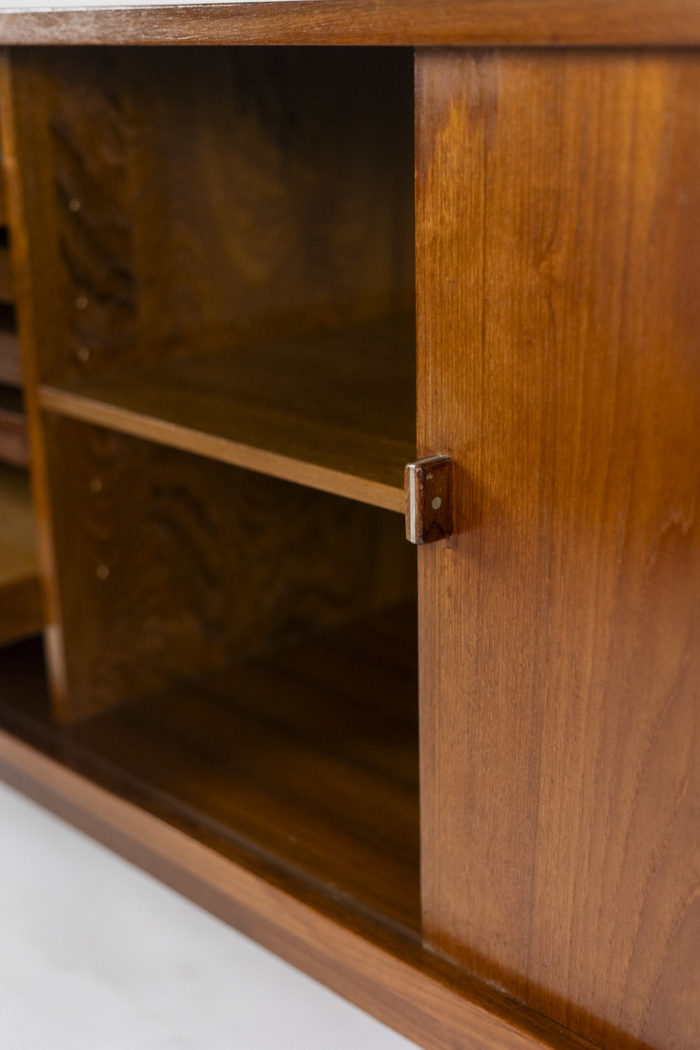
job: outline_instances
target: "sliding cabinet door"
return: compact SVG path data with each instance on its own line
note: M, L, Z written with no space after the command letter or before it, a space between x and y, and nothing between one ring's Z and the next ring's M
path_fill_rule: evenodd
M428 943L602 1046L690 1050L698 1045L700 906L698 895L698 596L700 592L698 491L699 309L700 68L694 54L681 52L437 50L417 53L417 198L419 393L419 454L451 454L455 463L456 535L420 550L422 745L423 919Z

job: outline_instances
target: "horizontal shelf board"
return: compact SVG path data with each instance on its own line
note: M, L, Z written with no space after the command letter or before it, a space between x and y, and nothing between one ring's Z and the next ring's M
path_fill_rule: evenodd
M68 728L56 727L35 710L33 725L25 703L14 714L3 696L6 724L28 730L28 737L56 756L70 749L71 765L231 858L246 853L342 905L417 936L420 923L418 815L416 609L412 604L272 656L235 665L218 683L181 682L164 695L124 705Z
M415 454L415 373L413 339L405 322L346 331L291 337L196 357L182 357L90 379L64 387L42 386L39 393L42 407L68 416L395 511L404 510L403 467Z
M28 478L16 469L0 464L0 645L41 631L43 622L33 514Z

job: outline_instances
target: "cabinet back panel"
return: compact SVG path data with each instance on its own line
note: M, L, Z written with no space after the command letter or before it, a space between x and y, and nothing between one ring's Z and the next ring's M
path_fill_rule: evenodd
M43 258L34 262L34 303L42 382L58 382L160 356L222 350L240 340L361 322L385 314L413 311L413 96L410 52L399 49L83 49L13 52L19 154L34 159L22 174L29 239Z
M405 542L401 517L388 512L50 415L45 418L58 578L55 582L60 601L63 644L68 680L67 696L59 699L63 717L79 717L121 702L161 694L173 680L218 674L245 658L280 650L326 630L415 596L415 553Z
M420 551L423 855L424 928L429 942L601 1046L694 1050L698 1045L698 765L691 752L698 730L698 553L699 273L697 229L700 152L697 124L700 64L690 53L444 51L419 54L417 76L419 452L445 452L455 457L456 536Z

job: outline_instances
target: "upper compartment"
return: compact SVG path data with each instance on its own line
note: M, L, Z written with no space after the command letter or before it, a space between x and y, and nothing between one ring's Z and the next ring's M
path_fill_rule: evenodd
M415 453L413 186L413 93L411 52L399 49L183 49L173 50L127 49L75 50L23 55L17 73L31 89L31 110L17 118L25 154L38 158L24 185L26 218L46 250L35 279L39 372L45 406L84 419L396 510L402 509L402 467Z

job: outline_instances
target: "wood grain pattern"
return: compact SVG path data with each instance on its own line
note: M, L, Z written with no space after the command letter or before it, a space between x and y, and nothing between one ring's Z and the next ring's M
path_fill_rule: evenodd
M690 752L697 735L697 395L698 263L692 220L698 209L697 58L688 51L431 52L418 55L418 174L420 453L449 452L455 461L457 535L420 553L424 949L389 926L417 927L406 880L387 904L387 885L361 862L341 891L366 902L352 921L328 889L336 859L316 830L303 860L327 889L291 877L293 849L282 841L271 798L255 793L256 827L224 797L183 799L170 827L183 735L218 733L219 701L204 702L200 726L175 680L227 676L235 658L281 660L287 684L308 671L288 664L296 644L407 596L414 583L395 517L52 416L40 430L36 378L75 385L155 358L186 374L190 356L305 335L334 332L404 310L412 293L410 186L410 79L404 54L229 52L28 51L16 54L4 113L11 212L17 223L17 286L27 347L44 569L50 588L52 675L59 714L78 717L133 699L140 703L70 728L41 728L43 756L6 737L0 743L4 775L431 1048L591 1047L689 1050L697 1046L697 769ZM685 6L542 4L531 20L512 21L510 42L556 40L687 43L697 19ZM343 22L359 5L311 5L277 7L241 6L224 31L312 40L407 32L394 7L371 5L370 22ZM83 17L81 33L213 34L221 32L220 11ZM165 441L166 419L153 410L155 377L142 414L58 388L65 412L103 411L100 421ZM153 771L133 741L142 731L161 741L166 713L157 696L173 697L184 729L165 741L171 755ZM71 740L104 752L92 782L46 756L80 765ZM444 5L454 32L488 32L474 6ZM132 753L138 776L107 771L111 747ZM223 856L221 826L238 826L237 853ZM252 699L275 695L247 665ZM478 5L485 20L505 9L497 2ZM426 34L440 16L421 4ZM135 809L149 789L154 812ZM167 396L178 405L187 376ZM58 32L79 33L69 15ZM48 439L51 501L43 456ZM17 157L37 158L18 175Z
M410 53L403 51L264 49L88 50L77 63L71 50L13 52L18 153L44 159L21 169L29 242L41 245L43 259L37 262L34 294L40 379L53 383L90 376L145 361L229 349L257 337L282 337L345 327L414 310L412 144L412 81Z
M3 465L0 469L0 645L41 631L43 622L32 509L28 480L22 472Z
M230 463L400 512L404 510L403 466L415 453L415 380L414 327L410 318L339 331L251 344L206 357L178 358L90 379L63 389L42 386L39 399L44 408Z
M26 329L31 325L32 365L38 376L56 371L80 373L95 356L118 356L123 348L138 344L138 310L132 222L129 214L130 182L128 143L135 133L136 118L120 90L120 67L112 52L82 52L81 63L61 61L59 53L51 52L41 64L32 52L8 53L6 80L11 103L7 107L8 167L11 195L15 199L16 223L23 260L23 310L19 315Z
M420 551L424 929L430 943L602 1046L690 1050L698 1045L698 762L698 557L699 260L695 218L699 210L700 156L697 125L700 67L694 54L591 53L444 53L418 55L419 452L444 451L454 458L457 533L451 541Z
M85 425L51 416L45 419L63 636L68 677L67 696L58 696L59 711L66 717L83 715L117 703L156 695L175 678L223 671L243 655L256 655L289 645L325 627L351 620L415 594L415 555L403 539L403 521L396 515Z
M296 0L281 2L136 7L125 5L117 9L4 12L0 13L0 42L4 44L149 44L400 45L679 45L700 43L700 15L696 0L587 0L575 4L566 0L451 0L428 4L422 0Z
M216 836L196 838L139 807L96 780L76 772L70 738L48 720L49 703L36 650L14 647L0 655L0 679L9 686L0 706L0 776L190 898L429 1050L593 1050L592 1045L528 1010L395 931L380 927L358 913L351 917L331 900L294 888L248 856L222 856ZM19 738L32 739L31 747Z

